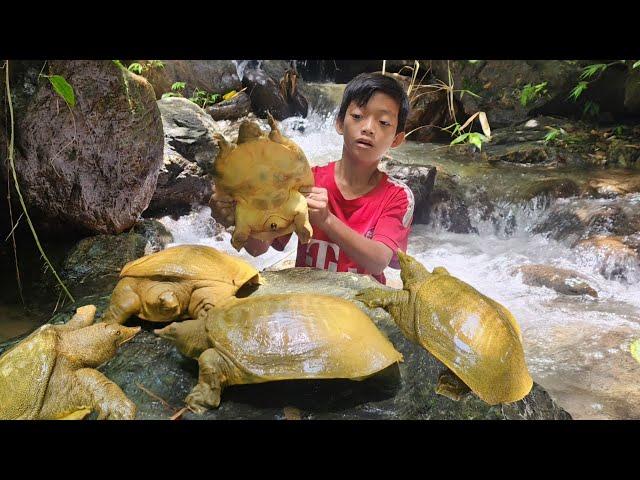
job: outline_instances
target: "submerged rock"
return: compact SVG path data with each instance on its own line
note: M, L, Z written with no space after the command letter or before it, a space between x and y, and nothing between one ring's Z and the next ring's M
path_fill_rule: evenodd
M598 297L598 292L589 285L586 278L580 274L572 270L564 269L546 265L524 265L515 270L522 273L522 277L523 283L532 286L543 286L554 290L561 294L570 295L588 295L594 297Z

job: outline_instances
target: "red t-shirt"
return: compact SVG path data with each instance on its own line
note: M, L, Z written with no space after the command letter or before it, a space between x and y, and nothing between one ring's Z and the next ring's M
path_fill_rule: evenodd
M344 198L335 181L335 161L324 166L312 168L315 180L315 186L327 189L330 211L340 220L358 233L388 246L394 253L389 267L399 269L396 250L406 251L414 209L414 197L410 189L403 183L393 179L384 174L378 185L372 190L363 196L350 200ZM313 236L308 245L303 245L299 241L296 262L297 267L313 267L340 272L369 273L352 260L320 229L314 228ZM290 235L275 240L272 245L277 250L283 250L289 240ZM382 283L387 283L384 274L372 276Z

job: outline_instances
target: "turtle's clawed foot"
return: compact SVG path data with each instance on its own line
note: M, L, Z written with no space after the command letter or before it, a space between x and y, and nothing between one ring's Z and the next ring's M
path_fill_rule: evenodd
M381 290L373 287L364 289L355 295L355 299L361 301L366 305L371 308L378 307L382 307L384 304L383 300L380 298Z
M440 373L435 391L437 394L445 396L450 399L456 401L460 401L462 397L472 390L458 377L448 369Z
M190 394L186 397L185 402L191 410L198 414L202 414L211 408L217 408L220 403L220 389L218 388L214 389L209 385L202 383L198 383L193 389Z
M100 414L99 412L98 420L131 420L135 419L136 413L136 405L131 401L127 399L121 400L120 399L116 401L105 401L99 407Z

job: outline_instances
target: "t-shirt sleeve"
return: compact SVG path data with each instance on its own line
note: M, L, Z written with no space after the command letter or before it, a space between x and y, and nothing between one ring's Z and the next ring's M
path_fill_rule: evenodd
M394 252L389 267L396 269L400 268L396 252L398 249L406 252L411 225L413 220L414 206L414 199L413 194L409 188L405 186L396 193L390 200L384 209L374 229L372 239L380 242L388 246Z

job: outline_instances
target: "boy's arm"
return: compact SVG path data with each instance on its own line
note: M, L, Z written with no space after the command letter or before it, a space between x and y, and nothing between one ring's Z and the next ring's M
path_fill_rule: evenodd
M348 226L341 222L336 216L329 212L324 222L319 226L333 242L340 246L347 256L367 271L379 276L389 264L393 255L393 250L381 242L369 239L356 232Z

